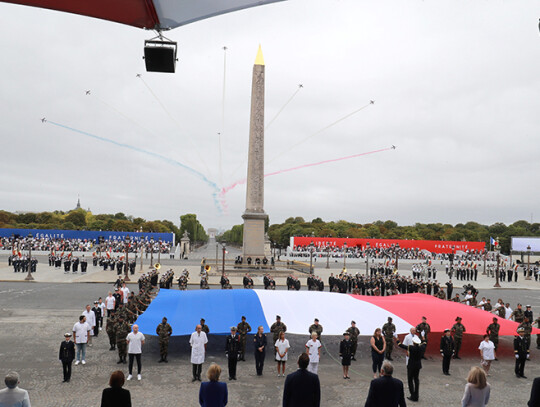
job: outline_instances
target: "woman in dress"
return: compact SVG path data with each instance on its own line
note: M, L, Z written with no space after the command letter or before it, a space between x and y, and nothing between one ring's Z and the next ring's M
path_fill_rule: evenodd
M488 404L490 396L490 386L487 382L486 373L480 367L476 366L471 368L467 380L467 382L462 400L462 407L483 407Z
M478 348L480 350L481 362L482 367L485 371L486 375L490 377L489 372L492 361L496 358L495 351L495 346L493 342L489 340L489 335L485 334L483 337L484 340L481 342Z
M374 374L374 378L377 378L382 366L384 360L384 356L386 348L386 343L381 333L381 329L377 328L374 333L370 341L371 346L372 362L372 369Z
M279 337L275 344L277 367L278 378L279 376L285 377L285 369L286 363L288 356L288 351L290 347L289 342L285 337L285 334L282 330L279 334Z

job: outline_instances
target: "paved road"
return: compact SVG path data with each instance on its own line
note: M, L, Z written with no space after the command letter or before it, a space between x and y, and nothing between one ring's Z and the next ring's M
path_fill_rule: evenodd
M0 283L0 361L1 371L17 370L21 375L21 387L30 390L33 406L68 406L77 407L98 406L101 389L105 387L109 373L118 368L115 352L109 352L106 336L102 333L88 353L86 366L74 366L72 383L61 384L61 366L57 359L58 346L64 332L69 331L83 307L99 296L104 296L111 287L107 284ZM191 384L187 337L173 337L170 346L171 361L168 365L158 364L158 345L155 337L149 337L143 354L143 381L129 382L126 386L131 392L136 406L197 406L198 384ZM363 405L371 377L368 337L363 337L359 347L359 362L353 362L350 382L341 379L341 368L337 360L338 337L323 337L324 348L320 369L322 388L323 406L339 405L344 406ZM452 377L442 376L440 369L441 362L436 350L431 349L421 374L420 406L459 405L469 367L478 363L476 347L479 339L474 336L465 346L469 348L469 357L451 364ZM276 377L271 355L267 354L265 374L262 378L255 375L253 358L248 351L248 361L240 363L237 382L228 382L231 406L280 406L284 379ZM533 361L526 366L527 381L513 377L513 359L511 354L495 364L490 379L492 386L491 406L526 405L533 376L540 376L540 352L533 349ZM513 304L518 301L531 302L536 312L540 312L540 302L531 291L499 290L494 294L492 290L484 290L481 295L501 297ZM210 336L208 361L215 361L224 367L223 377L227 378L226 363L223 354L223 337ZM291 335L291 362L286 369L289 373L295 368L292 362L303 349L307 336ZM395 355L396 376L407 383L403 354L397 351ZM504 339L506 354L510 345L510 339Z

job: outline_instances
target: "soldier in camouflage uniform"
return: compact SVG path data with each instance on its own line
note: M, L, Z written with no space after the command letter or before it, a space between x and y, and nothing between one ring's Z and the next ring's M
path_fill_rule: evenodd
M488 326L486 332L489 336L489 340L494 343L495 349L496 351L498 347L499 337L500 324L498 324L498 320L495 316L493 319L493 323Z
M518 302L517 307L512 313L509 319L513 320L516 322L521 324L524 320L524 316L525 318L524 312L522 308L522 304L519 304Z
M163 362L168 363L167 358L168 353L169 339L172 334L172 327L168 323L166 317L163 317L162 323L158 325L156 329L156 333L159 338L160 354L160 358L159 363Z
M462 319L461 317L457 317L451 331L454 335L455 351L453 358L456 359L461 359L459 356L459 351L461 347L462 342L463 334L466 330L465 326L461 323Z
M392 361L391 355L393 350L393 346L394 342L393 339L396 328L392 321L393 321L392 317L388 317L387 321L388 322L383 325L382 330L382 335L384 336L386 344L386 359Z
M279 334L281 331L286 332L287 328L285 324L281 322L281 318L278 314L276 317L276 322L271 325L270 330L273 334L273 338L272 347L274 346L279 337Z
M118 316L118 320L116 328L116 343L118 350L119 359L118 364L123 363L127 363L126 359L127 353L127 347L126 336L130 333L131 329L130 325L124 320L124 316L121 312Z
M527 346L527 350L529 350L530 349L531 339L532 325L527 317L524 317L523 323L522 321L518 327L519 328L524 328L524 336Z
M116 323L114 314L113 314L107 318L106 325L106 331L109 338L110 348L111 351L116 349L116 336L115 327Z
M357 361L356 360L355 355L357 350L358 338L360 334L360 332L356 325L355 321L351 321L351 327L350 327L345 331L350 334L349 335L351 343L351 360Z
M317 338L320 342L321 338L321 335L323 331L323 329L322 325L319 324L319 321L316 317L314 320L314 324L312 324L309 328L309 333L310 335L315 332L317 334Z
M251 330L251 326L246 322L246 318L247 317L243 316L241 317L241 321L237 326L237 330L239 335L240 345L240 358L239 360L245 361L245 357L246 343L247 335Z
M209 329L208 325L205 324L205 319L203 318L200 319L201 331L205 332L206 335L208 335L210 330Z

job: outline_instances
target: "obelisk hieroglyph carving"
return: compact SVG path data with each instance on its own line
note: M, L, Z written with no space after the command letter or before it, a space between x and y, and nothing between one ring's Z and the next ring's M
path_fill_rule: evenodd
M246 209L243 215L244 222L243 245L244 262L251 257L253 264L258 257L262 260L265 254L265 223L267 216L264 210L264 114L265 80L265 63L260 45L258 51L253 69L250 124L247 180L246 201Z

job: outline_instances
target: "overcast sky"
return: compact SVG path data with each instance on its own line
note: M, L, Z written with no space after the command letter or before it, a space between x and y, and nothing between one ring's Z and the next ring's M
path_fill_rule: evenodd
M228 208L223 214L212 199L213 187L166 157L195 169L222 188L246 176L252 68L258 45L262 45L266 66L266 123L273 118L302 83L303 87L266 131L266 173L397 145L394 150L269 177L265 181L265 208L272 224L293 216L331 220L343 219L361 223L390 219L403 225L424 222L458 223L472 220L487 224L540 218L540 42L537 1L427 1L291 0L214 17L165 33L180 45L176 74L145 73L142 42L152 36L152 32L71 14L0 3L0 110L0 134L3 150L0 166L0 209L25 211L66 210L73 208L80 193L82 205L96 213L124 213L151 219L169 219L178 223L180 214L195 212L205 227L227 228L240 222L245 206L245 184L226 193ZM154 156L102 141L39 120L43 118L161 156ZM322 132L328 125L369 103L372 98L377 102ZM220 172L218 132L221 136L222 163ZM228 47L225 71L223 46ZM293 148L297 143L318 132L315 136Z

